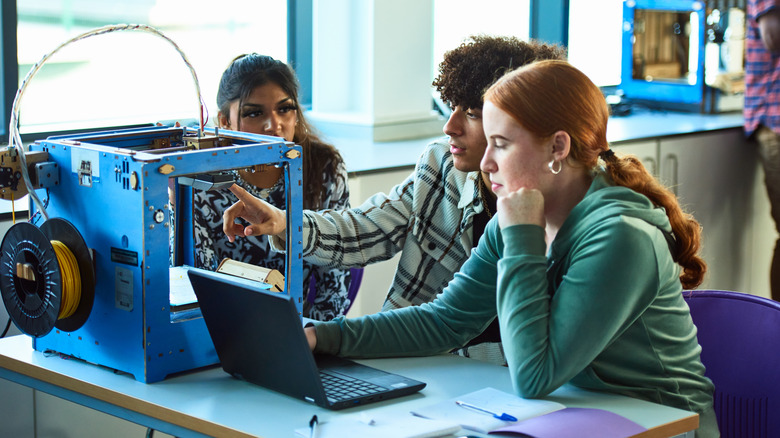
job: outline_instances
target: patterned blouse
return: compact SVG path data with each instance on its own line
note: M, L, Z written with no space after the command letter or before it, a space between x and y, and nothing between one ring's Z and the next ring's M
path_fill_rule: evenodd
M285 273L285 255L272 249L266 236L252 236L237 238L232 244L223 232L222 221L222 213L238 200L229 190L201 191L195 190L193 204L195 266L202 269L215 270L224 257L276 270ZM302 265L304 283L302 291L305 298L303 309L304 316L318 320L326 321L345 314L351 303L348 297L348 291L351 279L349 269L335 269L313 265L304 261ZM334 163L330 162L325 167L323 178L325 190L321 204L323 209L345 209L350 207L346 168L341 162L334 171ZM242 179L237 171L233 171L236 183L253 195L266 201L279 208L285 209L284 175L270 189L260 189Z

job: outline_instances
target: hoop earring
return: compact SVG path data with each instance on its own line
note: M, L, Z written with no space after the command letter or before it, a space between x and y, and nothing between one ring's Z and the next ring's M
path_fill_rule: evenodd
M554 165L556 162L555 160L551 160L548 164L548 167L552 174L556 175L560 173L562 169L562 162L557 162L559 165L557 170L554 169Z

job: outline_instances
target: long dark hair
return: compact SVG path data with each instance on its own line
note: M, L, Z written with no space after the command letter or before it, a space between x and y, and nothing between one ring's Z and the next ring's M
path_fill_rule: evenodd
M294 133L293 142L303 148L303 207L309 209L318 209L322 207L322 197L325 192L325 172L335 172L343 160L336 148L322 141L305 119L298 100L299 83L293 69L285 63L268 56L251 53L237 56L224 71L220 80L217 96L217 103L219 110L225 117L229 117L231 103L237 100L239 109L254 89L269 82L276 84L292 99L296 109L297 121ZM240 120L236 120L237 126L240 131Z

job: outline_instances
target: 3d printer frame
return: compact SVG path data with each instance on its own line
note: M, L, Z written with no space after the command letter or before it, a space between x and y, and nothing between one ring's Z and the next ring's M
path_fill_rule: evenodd
M680 106L689 105L704 108L705 92L705 74L704 70L705 60L705 5L703 1L697 0L623 0L623 11L621 77L620 89L629 100L642 101L665 102ZM695 46L688 49L696 52L696 63L698 67L695 74L685 80L651 80L635 77L634 45L636 41L635 33L637 29L636 15L639 10L687 13L691 14L691 22L695 21L698 31L694 37Z
M81 233L91 252L95 275L94 301L84 324L71 332L56 327L47 335L32 338L35 350L57 352L132 374L137 380L149 383L162 380L169 374L219 363L211 339L199 311L190 310L186 318L177 318L170 300L170 234L169 181L262 164L272 164L283 168L287 202L287 249L284 293L294 297L300 312L302 308L302 195L301 147L279 138L231 131L198 130L185 127L151 127L50 137L29 145L30 152L42 151L48 154L44 168L59 173L57 177L40 177L36 191L47 200L46 211L49 217L66 219ZM185 253L194 250L191 222L183 237ZM192 205L181 204L176 211L177 221L186 221ZM181 187L187 195L179 198L191 200L191 187ZM31 203L31 216L36 214L36 206Z

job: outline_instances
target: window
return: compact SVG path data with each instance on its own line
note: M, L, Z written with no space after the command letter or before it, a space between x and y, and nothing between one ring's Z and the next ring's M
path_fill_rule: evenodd
M569 61L587 75L598 86L612 86L620 84L621 66L621 51L623 0L572 0L569 4L569 30L568 53Z
M620 74L623 0L571 0L562 4L561 8L564 12L568 11L568 49L569 61L583 71L599 86L616 85L620 83ZM532 0L488 0L481 2L458 0L434 0L434 64L437 68L446 51L457 46L470 34L481 33L496 35L512 35L527 41L530 36L530 12ZM556 17L544 17L546 21ZM544 12L550 13L554 8Z
M442 61L444 53L459 46L469 36L475 34L482 34L508 36L514 36L521 40L528 40L530 20L530 0L484 0L477 2L470 0L434 0L434 76L438 74L438 65Z
M29 83L19 107L21 133L45 132L152 123L159 120L197 119L199 115L197 95L191 73L174 47L168 42L148 32L122 31L87 38L67 45L51 57ZM254 51L287 61L287 0L226 0L218 4L205 0L72 0L64 2L41 0L17 1L19 79L20 85L34 64L61 44L86 31L111 24L134 23L152 26L174 41L188 58L197 75L210 120L216 117L216 93L220 75L231 59L240 54Z

